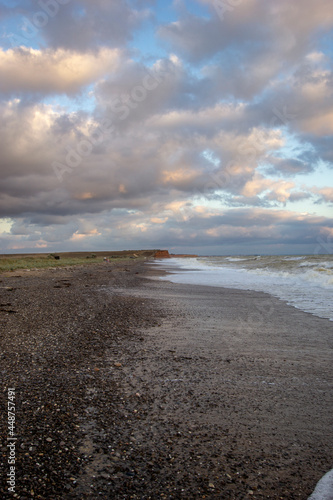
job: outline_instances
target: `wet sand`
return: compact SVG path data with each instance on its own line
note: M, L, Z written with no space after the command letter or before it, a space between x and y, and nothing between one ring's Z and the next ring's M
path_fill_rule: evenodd
M16 385L18 398L17 445L17 498L194 499L198 498L235 499L306 499L321 476L333 467L333 366L333 341L332 322L301 312L266 294L209 287L181 285L156 280L158 272L152 266L132 263L124 267L94 266L94 271L86 268L39 272L32 276L2 278L1 290L1 308L16 311L2 314L1 361L3 389ZM2 447L2 467L6 473L6 448ZM3 425L0 435L5 436L7 431Z

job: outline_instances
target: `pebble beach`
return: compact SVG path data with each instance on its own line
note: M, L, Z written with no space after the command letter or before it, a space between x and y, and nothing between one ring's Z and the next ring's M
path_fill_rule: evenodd
M158 279L164 271L147 263L133 261L34 271L17 271L0 276L0 292L2 406L6 416L8 387L15 390L15 492L8 491L8 421L2 418L1 497L24 499L240 499L307 499L320 479L333 465L333 395L333 347L332 322L298 310L265 293L172 283Z

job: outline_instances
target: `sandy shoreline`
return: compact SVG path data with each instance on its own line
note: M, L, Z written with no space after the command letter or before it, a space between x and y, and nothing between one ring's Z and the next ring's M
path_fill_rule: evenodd
M133 262L112 267L105 265L40 272L19 277L1 277L1 340L2 406L6 404L7 386L15 386L17 393L17 498L84 498L147 499L151 498L306 499L321 476L333 466L332 323L295 309L264 293L174 284L146 279L150 275L156 275L156 269ZM2 478L6 475L8 450L2 445ZM2 421L1 436L6 436L6 423Z

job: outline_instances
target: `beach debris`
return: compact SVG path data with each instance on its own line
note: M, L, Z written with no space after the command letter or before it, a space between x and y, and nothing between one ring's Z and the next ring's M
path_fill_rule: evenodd
M71 285L71 283L67 280L69 279L61 279L56 282L56 283L53 287L53 288L57 288L70 287Z

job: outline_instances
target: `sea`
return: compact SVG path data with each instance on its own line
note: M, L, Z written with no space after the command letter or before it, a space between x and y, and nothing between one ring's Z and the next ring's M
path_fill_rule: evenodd
M333 254L326 255L272 256L224 256L177 258L164 259L156 262L157 265L161 265L171 273L160 278L176 283L193 284L266 292L281 299L294 307L322 318L326 318L333 322Z

